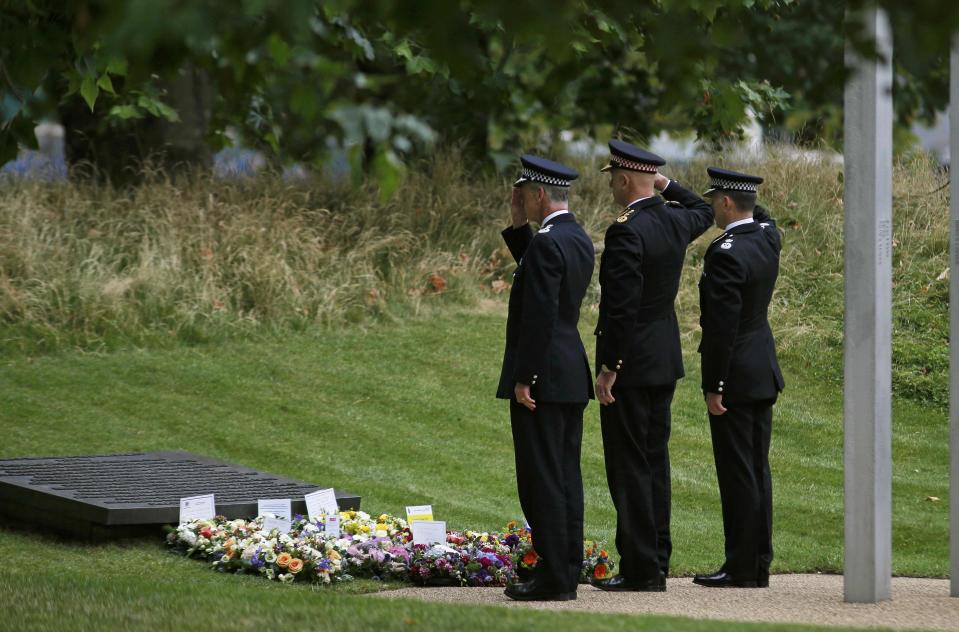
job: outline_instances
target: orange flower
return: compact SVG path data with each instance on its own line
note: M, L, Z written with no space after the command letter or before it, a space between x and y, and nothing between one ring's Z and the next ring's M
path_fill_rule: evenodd
M303 569L304 563L302 559L294 558L289 561L288 568L289 572L293 574L299 573Z
M597 564L594 569L593 574L595 578L600 579L605 578L608 572L607 566L604 564Z
M586 557L591 557L593 554L593 549L594 548L590 547L586 549L585 554Z
M600 552L600 557L605 558L609 557L608 556L607 550L603 549Z
M289 565L293 558L289 553L284 552L277 557L276 564L281 568L285 568Z
M525 565L531 566L536 563L538 559L538 554L532 549L523 556L522 560Z

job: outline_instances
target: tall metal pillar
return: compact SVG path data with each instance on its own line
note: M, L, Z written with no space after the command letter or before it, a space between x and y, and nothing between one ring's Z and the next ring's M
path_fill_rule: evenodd
M892 166L892 36L886 12L873 7L864 12L866 32L875 39L882 59L878 61L861 57L847 44L846 65L855 71L845 88L844 191L845 236L844 399L845 559L844 564L844 597L847 602L871 603L891 598L891 386Z
M951 170L959 164L959 35L953 41L951 57L950 105L950 292L950 479L950 562L951 596L959 598L959 177Z

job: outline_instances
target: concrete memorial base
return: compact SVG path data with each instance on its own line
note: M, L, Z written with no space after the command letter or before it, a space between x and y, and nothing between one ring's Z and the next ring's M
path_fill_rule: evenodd
M502 588L424 588L412 587L373 593L369 599L411 599L459 605L472 604L499 606L505 608L526 608L610 614L662 615L731 622L748 622L772 624L798 624L870 629L959 631L959 601L949 597L949 580L896 577L891 580L893 600L871 604L843 603L843 576L819 574L771 575L768 589L704 588L693 584L690 577L668 578L666 593L608 593L589 586L579 586L577 600L562 602L515 602L504 596Z
M322 486L290 479L186 452L172 451L121 455L26 458L0 460L0 523L14 527L52 531L68 537L96 541L156 534L162 525L179 523L180 498L214 493L217 514L231 518L256 517L258 499L291 498L293 513L307 514L303 495L315 491ZM357 495L337 490L336 496L340 510L359 509L361 499Z

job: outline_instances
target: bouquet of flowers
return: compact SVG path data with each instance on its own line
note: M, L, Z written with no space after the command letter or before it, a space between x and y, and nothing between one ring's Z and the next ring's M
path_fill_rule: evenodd
M302 520L295 522L296 528L285 534L279 534L274 530L266 533L262 528L262 517L252 521L232 520L218 517L211 520L199 520L184 524L170 531L166 541L173 549L187 556L207 560L217 571L258 574L268 579L290 583L297 580L326 584L353 579L343 569L343 555L332 538L327 538L318 527Z
M615 564L610 560L602 542L587 540L584 543L584 555L583 566L580 577L580 583L589 583L591 579L603 579L609 577Z
M341 522L341 532L347 534L355 536L359 539L370 538L380 538L401 539L405 541L410 541L412 536L406 521L400 518L387 514L381 514L374 520L371 515L365 512L349 510L340 512Z
M352 574L373 579L400 579L405 580L409 570L410 556L409 544L399 543L386 537L377 537L370 539L355 539L349 535L345 537L349 544L346 553L347 566Z
M288 533L263 530L264 518L228 520L221 516L208 520L197 520L169 529L167 541L173 551L186 556L208 561L214 569L224 572L248 573L287 583L300 582L327 584L351 580L355 577L398 580L421 584L469 586L503 586L532 571L539 559L533 547L530 531L511 521L501 533L468 531L447 533L446 543L431 546L413 545L411 532L405 520L386 514L375 517L360 511L340 512L341 532L335 536L325 532L325 518L313 521L295 515ZM585 541L582 581L606 576L613 566L600 542Z
M412 546L409 567L409 581L423 585L445 585L454 586L465 585L467 581L466 568L469 558L468 554L448 546L442 545L434 545L430 546L418 544Z
M503 539L504 544L509 547L512 553L512 560L517 576L523 579L528 579L539 560L539 556L533 547L531 531L514 521L510 521L505 527ZM584 554L583 565L580 577L580 583L589 583L591 578L602 579L609 576L615 565L609 558L602 542L588 540L584 542Z

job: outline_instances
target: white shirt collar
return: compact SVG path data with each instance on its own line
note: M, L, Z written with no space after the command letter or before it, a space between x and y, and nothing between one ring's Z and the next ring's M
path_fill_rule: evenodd
M627 209L638 203L647 199L649 199L656 196L647 196L645 197L639 198L626 205Z
M566 209L562 209L553 212L544 218L540 226L545 226L550 220L563 214L567 214L570 212Z
M738 226L747 224L755 222L753 218L745 218L740 220L735 221L727 225L724 230L728 231Z

